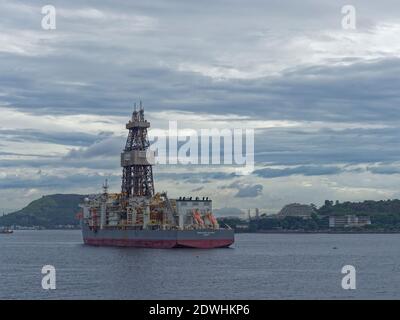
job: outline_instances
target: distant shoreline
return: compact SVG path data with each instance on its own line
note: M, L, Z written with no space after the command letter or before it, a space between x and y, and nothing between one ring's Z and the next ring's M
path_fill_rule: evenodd
M400 230L398 231L366 231L368 230L360 231L362 230L356 231L345 231L341 230L335 231L324 230L318 231L308 231L286 230L265 230L261 231L252 232L248 231L235 231L235 234L400 234ZM64 231L68 230L71 231L82 230L79 228L50 228L30 229L14 229L14 231L50 231L48 230L57 231Z
M283 230L275 231L273 230L264 230L266 231L249 232L245 231L235 232L237 234L241 233L252 234L400 234L400 231L341 231L305 231Z

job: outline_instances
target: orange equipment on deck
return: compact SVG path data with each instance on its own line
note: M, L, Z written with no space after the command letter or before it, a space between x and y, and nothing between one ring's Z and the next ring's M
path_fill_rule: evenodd
M196 223L201 226L204 226L204 222L198 209L193 209L193 217Z
M211 213L213 212L208 211L205 216L206 216L209 221L210 221L214 228L218 228L218 224L217 220L213 214Z

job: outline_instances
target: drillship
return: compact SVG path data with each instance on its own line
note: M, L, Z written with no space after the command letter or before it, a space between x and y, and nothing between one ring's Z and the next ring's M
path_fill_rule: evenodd
M166 192L155 193L152 170L154 162L154 152L150 151L147 130L151 125L144 117L144 110L141 103L138 111L135 107L131 120L125 125L129 132L125 147L121 155L121 165L123 169L121 193L108 193L107 180L103 186L103 193L87 197L81 205L82 211L80 215L84 243L89 245L161 248L177 248L181 247L198 248L218 248L230 246L234 241L234 231L228 226L224 228L220 227L217 220L212 213L212 201L207 197L181 197L177 199L169 199Z

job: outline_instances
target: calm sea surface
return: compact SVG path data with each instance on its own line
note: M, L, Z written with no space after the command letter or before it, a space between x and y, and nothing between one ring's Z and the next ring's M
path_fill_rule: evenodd
M400 235L353 235L265 234L237 234L235 245L228 249L201 250L189 249L146 249L83 246L80 231L17 231L10 235L0 235L0 299L231 299L316 299L360 298L365 299L400 298ZM349 264L355 266L357 273L356 280L357 290L342 290L341 285L341 267ZM41 268L45 265L53 265L56 269L57 289L46 291L41 288Z

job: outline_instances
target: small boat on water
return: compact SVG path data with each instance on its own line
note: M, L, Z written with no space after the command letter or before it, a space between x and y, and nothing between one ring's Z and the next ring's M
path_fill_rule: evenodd
M0 234L12 234L13 232L14 231L8 228L1 228L0 230Z

